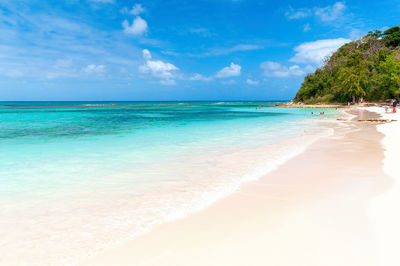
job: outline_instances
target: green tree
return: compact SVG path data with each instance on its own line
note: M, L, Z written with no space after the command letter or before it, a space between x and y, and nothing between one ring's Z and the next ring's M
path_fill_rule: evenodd
M362 85L362 80L356 68L354 67L346 67L348 68L343 68L339 70L337 79L338 79L337 87L338 86L339 86L338 90L342 96L349 98L351 97L353 103L354 101L355 103L356 97L363 97L365 94L364 88L363 90Z
M366 89L369 84L369 74L370 74L368 61L363 58L361 52L357 50L356 52L350 55L347 62L345 66L340 69L338 73L338 83L341 87L342 94L348 97L351 96L354 103L356 98L366 96Z
M367 35L367 36L371 38L376 39L380 37L381 37L382 33L382 31L378 30L371 30L373 31L369 31Z
M399 97L400 93L400 62L393 56L391 55L386 58L386 60L381 63L379 67L379 81L381 89L385 92L385 96L389 98L395 98Z
M351 98L353 102L359 97L364 97L367 101L376 100L384 100L390 98L394 98L400 96L400 27L396 26L383 32L377 30L371 31L365 36L356 41L351 42L346 44L341 47L327 59L322 67L317 69L314 73L306 76L303 83L294 100L306 103L331 102L346 102Z
M385 42L387 46L389 46L396 47L400 45L400 28L398 25L387 30L382 34L384 42Z

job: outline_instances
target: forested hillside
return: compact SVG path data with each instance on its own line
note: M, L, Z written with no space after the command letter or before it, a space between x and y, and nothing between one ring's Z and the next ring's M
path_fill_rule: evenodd
M371 31L365 36L356 41L348 43L339 48L336 52L326 59L324 65L313 73L306 76L304 81L293 102L316 103L343 102L354 101L361 97L368 101L382 101L395 98L397 99L400 95L400 27L396 26L383 32L377 30Z

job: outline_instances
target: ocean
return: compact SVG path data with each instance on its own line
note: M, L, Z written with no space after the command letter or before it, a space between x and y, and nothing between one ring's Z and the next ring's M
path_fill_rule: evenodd
M280 108L275 106L276 102L0 102L0 220L1 248L0 264L42 265L51 264L76 264L85 257L138 236L160 224L183 217L208 206L217 200L237 190L242 183L258 179L290 158L302 152L309 145L321 137L331 134L331 129L319 122L338 114L337 110L311 110L315 112L325 111L325 116L313 116L310 109Z

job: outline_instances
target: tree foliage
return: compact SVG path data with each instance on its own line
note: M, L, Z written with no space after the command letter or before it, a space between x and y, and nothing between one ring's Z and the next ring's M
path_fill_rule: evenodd
M319 102L342 102L353 101L357 98L362 97L369 101L378 101L400 97L400 27L397 26L382 32L378 30L371 31L365 36L356 41L348 43L339 48L331 57L327 59L324 65L313 73L306 76L303 83L294 100L298 102L312 103Z
M400 27L398 26L394 27L393 27L385 31L382 35L383 38L385 42L388 46L392 46L396 47L400 45Z

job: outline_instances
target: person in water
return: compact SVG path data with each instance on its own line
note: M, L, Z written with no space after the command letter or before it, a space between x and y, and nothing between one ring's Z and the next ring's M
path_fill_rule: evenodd
M393 100L392 105L393 109L393 113L396 113L396 108L398 103L397 100Z
M324 114L324 112L320 112L319 115L325 115ZM319 114L315 114L314 112L310 113L313 115L317 115Z

